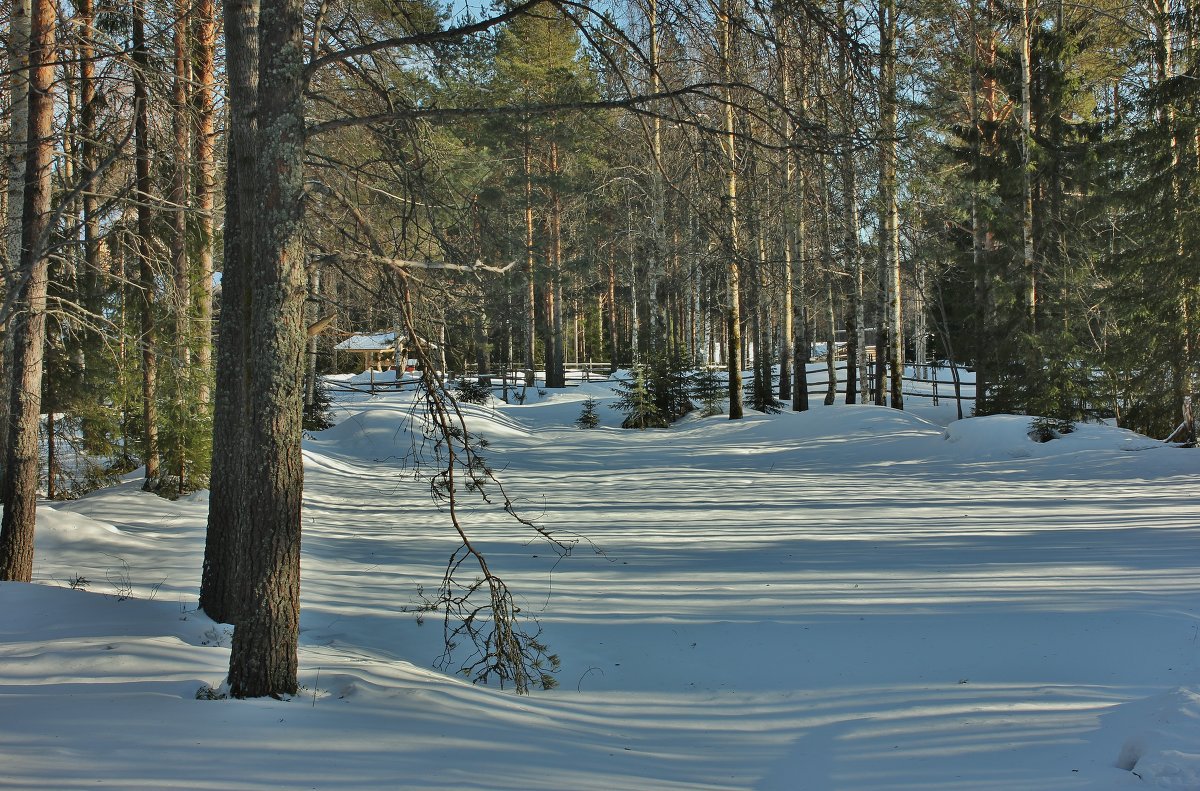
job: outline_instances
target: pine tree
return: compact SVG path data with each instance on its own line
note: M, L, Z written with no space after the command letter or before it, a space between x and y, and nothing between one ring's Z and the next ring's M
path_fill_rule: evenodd
M591 429L596 428L599 424L599 416L596 411L599 402L594 397L590 397L584 401L581 413L574 423L581 429Z
M622 428L634 428L643 430L650 428L667 428L671 423L660 410L650 386L648 365L636 364L631 371L632 378L628 380L618 380L614 388L618 398L610 407L623 413L625 417L622 423Z

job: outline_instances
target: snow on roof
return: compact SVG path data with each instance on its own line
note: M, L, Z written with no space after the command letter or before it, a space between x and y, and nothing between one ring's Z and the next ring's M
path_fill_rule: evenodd
M334 349L341 351L390 351L394 348L396 333L392 332L354 335L337 344ZM402 335L401 340L407 340Z

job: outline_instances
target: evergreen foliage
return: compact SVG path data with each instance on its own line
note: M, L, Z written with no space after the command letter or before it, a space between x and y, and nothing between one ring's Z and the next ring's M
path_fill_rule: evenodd
M618 398L610 407L625 414L621 428L634 428L643 430L650 428L667 428L671 423L659 409L651 389L649 367L640 363L634 365L630 372L633 378L627 380L617 380L614 389Z
M305 406L303 418L303 427L306 432L313 432L324 431L334 425L331 413L332 402L328 387L322 378L318 378L316 384L312 403Z
M710 417L723 414L725 410L724 402L727 395L727 389L724 379L715 368L708 366L702 366L693 373L690 379L690 396L701 404L701 416Z
M1037 442L1043 443L1060 438L1064 435L1074 432L1076 427L1075 422L1071 420L1043 417L1035 417L1030 424L1029 437Z
M468 379L464 378L456 381L454 389L454 397L457 402L481 405L486 405L491 399L491 387L476 379Z
M597 399L590 397L584 401L581 413L575 422L580 429L595 429L599 424L599 416L596 410L598 403Z
M618 380L615 387L619 399L611 406L626 415L622 428L665 428L695 409L690 397L692 381L683 355L669 351L652 355L649 362L636 364L631 371L632 380Z

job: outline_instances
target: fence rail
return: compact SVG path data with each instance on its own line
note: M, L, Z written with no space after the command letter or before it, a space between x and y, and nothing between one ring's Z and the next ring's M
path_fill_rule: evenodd
M922 366L915 369L925 375L902 377L904 398L930 398L935 406L943 399L958 399L965 402L974 402L974 382L962 382L957 395L952 374L947 366ZM419 385L420 379L386 379L382 377L377 380L349 382L344 380L325 380L325 386L334 391L373 394L381 392L399 392ZM611 381L609 362L585 362L566 365L567 387L577 386L583 383L601 383ZM490 374L493 392L502 392L506 389L522 391L528 388L523 370L511 370L506 372L497 371ZM806 380L808 396L824 397L828 389L827 367L823 366L809 372ZM836 363L835 372L839 373L835 390L837 396L844 398L847 392L844 374L847 367L845 361ZM869 397L873 398L876 385L873 366L867 379ZM468 370L463 376L478 377L474 370ZM745 370L747 377L753 372ZM815 380L814 375L824 377Z

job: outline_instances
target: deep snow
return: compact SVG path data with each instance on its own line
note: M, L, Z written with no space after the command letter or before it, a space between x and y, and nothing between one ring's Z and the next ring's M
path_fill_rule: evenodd
M433 667L442 647L437 614L419 614L419 589L433 590L455 540L422 484L405 473L412 446L410 394L341 397L335 427L305 442L306 486L301 657L303 693L290 701L195 700L197 690L223 681L231 631L195 610L208 495L169 502L141 492L136 481L70 503L40 504L35 585L0 583L0 788L420 789L1200 789L1200 582L1195 485L1200 456L1110 427L1091 425L1044 445L1027 439L1028 418L1000 416L949 423L953 407L916 406L913 414L868 406L815 407L810 413L688 420L667 431L620 431L607 384L585 384L523 404L467 408L472 429L489 439L488 457L526 514L552 530L585 538L565 560L493 508L469 506L469 528L563 660L558 689L524 697L471 685ZM601 400L602 427L583 432L572 425L589 394Z

